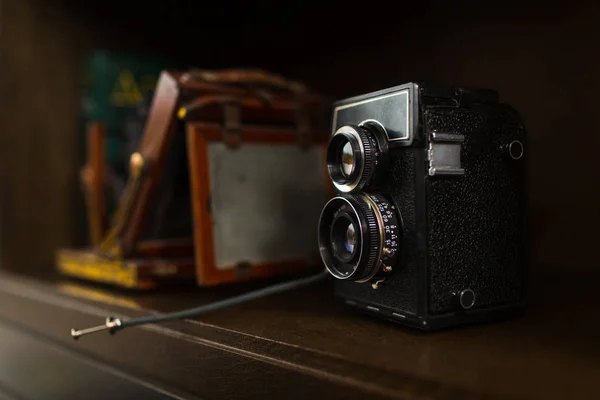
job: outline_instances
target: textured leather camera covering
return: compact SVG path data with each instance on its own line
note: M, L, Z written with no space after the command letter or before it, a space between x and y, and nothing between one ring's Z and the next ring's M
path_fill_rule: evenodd
M428 266L429 276L429 310L433 315L453 311L453 293L467 288L475 291L476 299L474 309L519 302L523 300L524 290L523 275L527 260L525 241L525 212L526 206L525 183L526 156L516 160L508 156L501 148L516 139L525 144L525 130L517 113L507 106L497 105L480 105L467 109L440 107L427 107L423 114L423 119L427 132L438 132L465 135L461 157L465 175L458 177L427 177Z

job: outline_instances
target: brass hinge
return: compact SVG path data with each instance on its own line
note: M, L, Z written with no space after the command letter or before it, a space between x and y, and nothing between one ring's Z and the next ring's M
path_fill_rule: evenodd
M131 154L130 161L130 174L122 197L118 207L112 219L111 227L107 234L102 241L97 247L97 252L101 254L114 258L122 258L122 250L118 238L125 225L126 217L130 213L136 196L144 176L144 172L147 168L147 163L139 152Z

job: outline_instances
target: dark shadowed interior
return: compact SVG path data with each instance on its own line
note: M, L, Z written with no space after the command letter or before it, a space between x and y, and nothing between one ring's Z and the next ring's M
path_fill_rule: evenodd
M469 398L481 395L498 398L597 398L600 369L596 285L600 269L596 256L600 210L600 174L597 151L600 147L598 96L600 92L599 5L592 2L549 2L536 6L483 1L315 2L268 2L128 1L4 0L0 6L0 263L10 274L0 286L0 359L3 347L32 349L31 358L21 360L22 371L31 371L40 360L51 358L74 367L67 354L79 352L162 388L185 398L257 398L269 395L268 382L276 381L271 392L279 396L364 398L367 394L376 398ZM162 56L179 65L206 69L255 67L277 72L336 100L413 81L496 89L501 100L520 112L526 123L532 256L530 316L504 324L456 330L432 336L416 334L390 324L359 316L334 301L328 285L252 305L230 309L193 323L171 322L166 333L157 328L126 332L113 338L103 334L75 345L67 336L70 325L102 323L104 310L133 316L156 311L169 311L228 296L244 286L199 292L197 288L139 297L104 288L76 288L54 276L55 249L86 245L85 212L78 172L84 157L83 133L78 119L82 61L88 52L99 49ZM42 392L17 390L27 382L0 360L0 392L28 398L46 398ZM101 374L96 364L89 363L72 376ZM82 298L81 303L92 311L83 316L74 305ZM71 305L57 306L59 296L67 296ZM20 280L35 276L37 287ZM241 393L229 386L237 383L248 392ZM27 286L25 298L18 295L20 285ZM140 341L155 347L146 354ZM145 388L126 393L144 396ZM50 325L52 313L62 325ZM55 374L53 379L62 382L68 378ZM33 342L55 345L51 350ZM114 354L134 349L121 358ZM248 376L239 365L247 362ZM230 371L235 381L222 378ZM27 332L27 340L13 332Z

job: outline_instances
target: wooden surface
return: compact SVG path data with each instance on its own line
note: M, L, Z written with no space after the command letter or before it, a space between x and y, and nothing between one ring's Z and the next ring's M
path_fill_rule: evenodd
M69 335L69 328L100 324L107 315L130 317L191 307L258 287L263 284L256 283L208 289L190 287L150 294L118 292L54 278L34 281L7 275L0 276L0 320L37 333L56 343L106 363L163 388L172 388L205 398L256 398L264 396L295 398L451 398L534 398L555 399L600 397L597 381L600 376L600 332L596 310L600 302L595 293L600 271L573 268L569 271L547 267L536 271L532 279L529 311L525 317L501 323L468 327L436 333L422 333L358 314L333 299L330 282L237 306L197 319L129 329L112 336L103 333L73 341Z
M177 398L183 395L162 389L123 373L107 365L59 346L30 333L8 324L0 323L0 399L81 399L143 399L148 400ZM184 397L191 397L187 393Z

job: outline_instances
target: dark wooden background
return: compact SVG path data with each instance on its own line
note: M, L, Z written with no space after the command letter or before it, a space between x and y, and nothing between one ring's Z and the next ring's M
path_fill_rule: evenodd
M520 7L494 2L426 1L364 2L352 7L341 1L289 5L282 2L247 2L238 6L234 3L181 1L158 2L124 1L89 2L28 0L6 0L1 3L0 68L0 250L3 266L15 269L51 268L55 248L82 243L82 203L77 170L82 161L82 132L78 131L77 120L81 56L96 47L124 51L153 52L204 68L255 66L275 71L299 79L333 98L354 95L414 80L496 88L503 99L523 113L530 133L530 193L534 222L534 254L537 265L552 263L574 268L595 263L596 227L600 223L599 200L600 170L597 165L600 136L596 114L600 64L597 35L600 13L598 5L546 3L543 7Z

